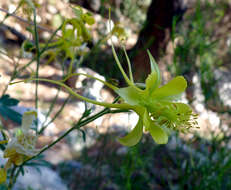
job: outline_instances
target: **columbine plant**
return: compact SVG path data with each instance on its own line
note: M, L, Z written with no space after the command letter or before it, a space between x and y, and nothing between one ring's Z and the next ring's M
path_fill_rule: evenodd
M185 90L187 86L187 83L183 76L178 76L163 86L161 86L161 73L150 52L148 51L149 59L150 57L151 72L146 79L144 84L140 84L134 83L132 74L130 61L125 50L125 55L128 63L129 73L129 78L123 69L116 53L113 44L112 46L113 54L117 64L124 78L128 85L128 87L123 88L119 88L113 85L92 76L80 73L71 74L62 81L57 81L46 79L39 79L33 78L29 80L37 80L50 82L62 86L72 95L87 102L110 108L125 109L134 111L138 114L139 118L138 122L132 131L126 136L118 139L120 143L126 146L135 146L140 140L144 130L150 133L154 141L158 144L166 144L168 141L168 137L172 130L183 132L188 132L193 127L197 127L197 115L193 113L191 108L187 104L176 102L176 101ZM116 92L121 97L122 103L118 104L113 104L95 101L82 96L73 91L71 88L64 84L64 81L75 75L83 75L98 80Z
M168 141L168 137L172 130L183 132L188 132L193 127L197 126L196 117L191 108L186 104L175 102L185 90L187 86L186 80L181 75L175 78L163 86L161 86L161 73L150 52L148 52L150 61L151 71L144 83L140 84L134 82L130 61L124 47L125 55L128 63L129 75L126 74L119 60L112 42L112 50L116 63L120 70L128 86L124 88L120 88L109 83L89 75L81 73L72 73L77 51L81 56L81 51L82 45L90 39L90 35L88 30L84 24L91 25L95 22L93 18L90 14L84 13L80 6L74 9L76 15L76 19L67 19L54 33L46 44L40 44L38 36L36 17L36 11L35 6L31 0L26 0L34 14L34 34L36 53L35 59L37 63L35 77L23 81L26 82L36 80L35 101L35 108L38 109L38 81L44 81L59 85L64 88L73 96L87 102L105 107L105 109L98 113L90 116L89 109L85 112L78 122L52 143L39 150L36 147L37 135L41 134L43 130L34 132L31 128L33 121L37 116L35 111L23 113L22 122L22 126L10 140L4 138L4 141L0 141L0 144L6 144L3 148L3 155L7 160L6 164L0 169L0 184L5 183L10 190L15 183L17 178L22 171L23 166L32 159L34 159L50 148L74 130L77 130L105 114L121 112L125 110L133 111L140 117L134 129L124 137L118 139L121 144L127 146L135 146L141 139L144 131L149 132L154 140L157 144L166 144ZM99 81L103 83L117 93L120 98L120 103L112 103L100 102L81 96L68 86L64 82L71 77L78 75L84 75ZM69 58L71 59L66 78L60 81L56 81L42 78L39 78L39 74L40 58L49 54L53 53L54 58L61 53L64 53L65 59ZM119 39L123 41L127 36L123 28L119 26L115 26L105 39L109 39L113 35L117 35ZM62 35L56 42L51 42L56 33L60 28L62 31ZM68 29L67 25L71 25L73 29ZM28 45L25 41L24 46ZM11 81L16 78L12 77ZM7 173L8 175L9 180L7 180Z

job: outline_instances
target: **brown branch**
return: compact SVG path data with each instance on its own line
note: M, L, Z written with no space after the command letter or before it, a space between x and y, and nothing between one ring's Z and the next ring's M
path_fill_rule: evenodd
M0 8L0 11L6 13L6 14L15 18L26 24L30 25L34 25L35 24L31 21L29 21L16 15L12 13L10 13L6 10L2 8ZM53 33L54 31L50 29L48 29L40 25L37 25L37 27L38 29L46 31L50 33Z

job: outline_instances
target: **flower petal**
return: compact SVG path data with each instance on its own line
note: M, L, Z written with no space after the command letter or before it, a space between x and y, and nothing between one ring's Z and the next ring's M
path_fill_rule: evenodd
M29 112L25 112L23 115L22 120L22 130L25 132L29 130L32 124L34 119L37 117L37 113L34 111L27 111Z
M152 124L149 129L149 131L154 141L158 144L166 144L168 141L168 136L166 132L160 127L154 124L154 122L152 122Z
M170 81L165 85L155 90L152 95L152 98L159 99L165 99L170 100L174 99L182 93L184 92L187 86L187 83L183 76L180 76L176 77Z
M142 100L143 94L142 90L140 90L140 91L132 86L128 86L130 87L120 88L114 91L116 92L116 93L122 97L125 101L127 103L131 105L139 105L140 101Z
M158 144L166 144L168 141L168 136L166 132L160 127L154 123L154 120L153 122L148 114L147 109L144 114L143 121L144 119L144 124L147 131L149 131L154 141Z
M127 146L133 146L137 144L140 140L142 136L143 132L143 123L142 119L139 119L139 120L135 127L129 134L124 137L118 139L121 144Z

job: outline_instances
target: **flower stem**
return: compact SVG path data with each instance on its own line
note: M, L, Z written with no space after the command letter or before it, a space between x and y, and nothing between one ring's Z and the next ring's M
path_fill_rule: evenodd
M15 178L14 175L17 167L15 164L13 168L11 171L9 184L7 188L7 190L11 190L12 189L15 182Z
M58 85L66 89L69 93L69 94L73 96L89 103L90 103L101 106L109 108L128 109L126 110L133 109L134 109L134 106L127 104L128 103L115 104L104 102L99 102L85 97L80 95L72 90L73 89L63 83L59 81L52 80L43 78L29 78L31 79L27 79L22 81L13 82L9 84L12 84L10 85L22 82L33 81L33 80L38 81L42 81L47 82Z
M37 28L37 24L36 17L37 17L36 13L36 9L33 9L34 17L34 34L35 38L36 54L36 63L37 61L36 68L36 78L38 78L39 74L40 57L40 51L39 42L39 38ZM36 81L35 94L35 108L37 111L38 107L38 81Z
M24 162L22 165L25 165L25 163L33 159L41 154L45 151L52 147L53 146L58 142L68 135L68 134L74 130L79 129L84 126L95 120L100 117L106 114L113 113L127 112L129 110L111 110L110 108L106 108L104 109L98 113L84 120L77 122L77 124L73 126L73 127L66 131L66 132L53 142L44 148L36 155L32 157L25 161Z

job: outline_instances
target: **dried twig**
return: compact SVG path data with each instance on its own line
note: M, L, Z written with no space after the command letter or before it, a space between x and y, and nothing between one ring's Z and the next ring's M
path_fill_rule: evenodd
M9 12L6 10L2 8L0 8L0 11L6 13L6 14L15 18L26 24L30 25L34 25L35 24L31 21L29 21L14 14ZM37 25L37 27L38 29L46 31L50 33L53 33L54 31L50 29L48 29L40 25Z

